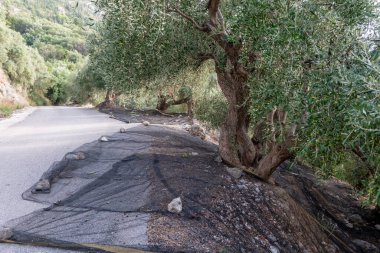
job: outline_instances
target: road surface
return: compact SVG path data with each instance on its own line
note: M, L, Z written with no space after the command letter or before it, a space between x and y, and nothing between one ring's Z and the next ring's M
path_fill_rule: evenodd
M73 107L38 107L36 108L30 108L10 119L0 120L0 227L6 222L10 220L27 214L38 209L45 207L44 205L23 200L20 195L36 182L40 177L49 167L53 162L61 160L66 153L72 151L83 144L96 140L101 136L111 134L118 131L125 123L109 118L107 115L100 113L93 109ZM68 252L66 251L43 249L23 248L12 246L7 246L0 244L0 252Z

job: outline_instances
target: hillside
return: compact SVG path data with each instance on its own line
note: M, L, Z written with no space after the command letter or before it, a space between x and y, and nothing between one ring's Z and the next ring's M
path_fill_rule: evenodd
M0 3L0 66L8 77L12 86L27 93L31 103L39 105L64 103L68 98L68 92L70 80L77 70L82 66L87 54L86 39L92 31L89 25L94 17L90 1L66 1L60 0L56 1L50 0L39 1L33 0L7 0ZM10 102L18 102L9 97ZM5 94L5 90L1 90L1 94Z

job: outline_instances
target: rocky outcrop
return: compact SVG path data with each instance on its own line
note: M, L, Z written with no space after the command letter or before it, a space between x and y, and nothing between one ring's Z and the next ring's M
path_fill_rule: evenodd
M10 103L22 105L28 105L28 102L26 98L25 92L20 89L13 87L8 77L1 68L0 71L0 103Z

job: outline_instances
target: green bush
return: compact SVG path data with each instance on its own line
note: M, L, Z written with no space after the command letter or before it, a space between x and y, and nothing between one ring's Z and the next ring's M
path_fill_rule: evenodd
M22 106L17 104L9 103L0 103L0 118L9 117L15 110L23 108L22 107Z
M212 128L219 128L222 124L225 118L227 111L227 104L226 100L222 94L216 94L212 96L206 96L202 98L197 99L195 110L195 114L198 119L205 122L209 123Z
M19 33L15 32L7 27L4 23L0 23L0 66L4 69L6 74L10 77L11 81L22 86L22 87L26 88L34 85L35 81L41 76L46 74L47 69L45 63L43 59L36 50L27 46L23 38Z
M41 106L51 105L51 101L45 97L45 91L41 89L37 88L34 88L29 91L29 96L32 105Z

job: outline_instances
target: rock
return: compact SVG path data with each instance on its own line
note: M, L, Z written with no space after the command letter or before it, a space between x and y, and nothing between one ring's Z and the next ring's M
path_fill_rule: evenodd
M50 191L51 185L49 180L47 179L40 179L39 183L38 181L37 183L32 191L34 193L49 193Z
M363 240L358 239L354 239L356 240L353 240L353 243L360 248L365 252L379 253L379 249L374 245L373 244Z
M76 153L70 153L65 156L65 159L68 160L84 160L86 158L84 153L82 152L78 152Z
M267 182L268 183L275 186L276 185L277 185L275 180L274 177L271 176L271 178L270 176Z
M236 179L238 179L242 176L243 172L243 171L237 168L234 168L226 167L227 172L233 177Z
M78 152L77 155L77 160L84 160L86 157L84 153L82 152Z
M380 224L376 224L375 227L377 230L380 230Z
M8 77L0 67L0 101L3 102L8 102L16 104L24 105L28 105L28 102L26 98L27 97L22 90L22 88L16 88L16 87L15 83L11 83L10 79Z
M352 229L354 227L353 224L347 221L346 220L345 226Z
M268 238L271 242L276 242L277 240L277 238L275 236L271 235L269 235Z
M275 246L271 245L269 249L271 253L280 253L280 250Z
M194 156L198 156L200 154L196 152L191 152L191 155Z
M145 120L142 124L145 126L149 126L150 124L150 122L146 121Z
M65 157L66 160L76 160L76 156L77 158L76 154L70 153L68 154L66 154Z
M239 184L238 186L237 184L237 188L240 190L245 190L249 188L247 186L243 184Z
M13 235L13 233L11 229L9 228L3 227L1 228L0 229L0 240L6 240L10 239Z
M189 130L189 133L195 136L197 136L201 138L203 141L206 137L204 129L199 126L200 125L195 124L191 126Z
M182 210L182 202L180 197L173 199L168 205L168 211L172 213L180 213Z
M100 138L101 143L102 142L108 142L109 141L107 137L103 136Z
M120 133L126 133L128 131L124 128L120 128Z
M354 214L350 216L349 215L348 220L352 223L356 224L360 224L364 223L364 222L361 216L357 214Z
M219 156L215 157L214 161L218 163L222 163L223 162L221 156L217 155Z

